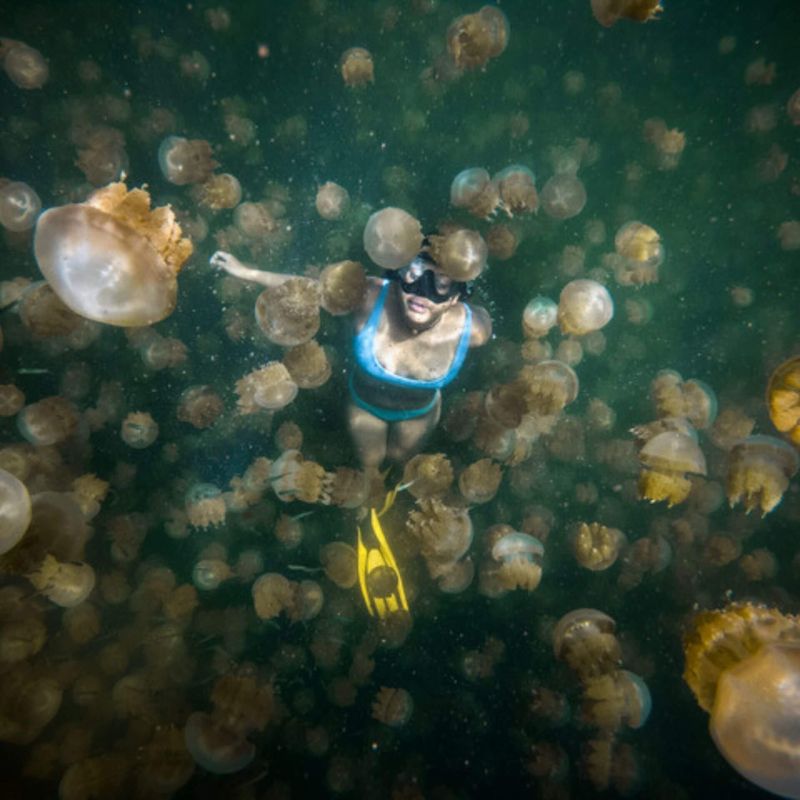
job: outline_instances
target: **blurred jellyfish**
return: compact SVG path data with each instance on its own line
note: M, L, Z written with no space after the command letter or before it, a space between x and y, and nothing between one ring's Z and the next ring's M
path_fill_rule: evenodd
M40 446L57 444L65 440L76 430L79 419L76 409L69 401L59 396L48 397L24 407L17 416L17 427L24 438L32 444Z
M523 165L516 164L505 168L493 176L492 181L497 184L500 195L503 210L511 217L515 214L535 213L538 209L539 201L535 186L535 176L531 169Z
M341 315L353 312L362 304L367 285L365 272L363 267L360 263L353 261L343 261L327 265L319 277L321 297L320 303L323 309L332 315Z
M298 391L298 386L293 380L287 368L281 362L273 361L256 370L252 371L236 382L235 390L238 396L237 409L241 414L251 414L264 409L272 411L287 407L295 398Z
M483 219L491 217L500 206L501 202L499 187L491 178L486 169L474 167L463 170L456 175L451 184L450 193L450 203L457 208L463 208L476 217Z
M445 235L432 235L428 237L432 257L443 272L455 281L471 281L478 277L487 265L488 249L486 243L477 231L465 229L457 229Z
M158 161L163 175L171 183L178 185L201 183L207 180L218 165L212 158L212 148L206 140L188 140L184 138L175 136L169 136L163 140L159 147L158 154Z
M301 277L292 277L278 286L264 290L257 298L255 306L255 316L260 328L270 341L283 346L294 346L310 340L316 335L320 325L319 305L320 301L320 288L316 281Z
M9 551L22 539L31 521L31 502L26 486L13 475L0 467L0 555Z
M381 686L373 700L371 709L373 718L389 727L398 728L407 724L413 714L413 700L409 692L400 688L393 688Z
M499 56L506 48L510 32L509 23L504 13L495 6L482 6L478 12L460 16L453 20L447 30L446 37L448 52L453 62L459 69L468 70L483 67L491 58Z
M796 721L800 712L800 702L796 688L800 675L800 623L796 617L783 614L777 610L745 603L728 605L725 609L703 612L696 616L684 641L685 666L684 679L701 707L711 714L710 731L717 748L730 765L752 783L770 792L785 797L800 797L800 743Z
M188 782L195 770L195 763L186 746L183 732L174 725L161 725L156 727L149 742L138 749L137 762L136 792L141 795L161 796L174 794Z
M349 194L345 188L331 181L327 181L319 187L315 200L315 206L318 213L323 219L331 221L339 219L345 215L349 208L350 202Z
M226 173L212 175L206 180L201 183L197 184L193 193L199 204L213 211L235 208L241 202L242 190L239 180L233 175Z
M557 324L558 306L552 299L542 296L537 296L528 302L523 312L522 325L525 336L530 338L537 339L545 336Z
M62 702L62 689L56 680L51 677L38 676L28 665L23 663L4 673L2 685L0 689L0 741L10 744L21 745L30 745L58 713Z
M621 649L615 634L616 624L610 616L596 609L576 609L563 616L558 622L553 632L553 642L556 659L564 660L582 681L611 672L617 668L621 662Z
M255 757L255 746L242 734L232 730L210 715L202 712L193 712L187 719L184 734L186 747L195 762L204 769L214 774L230 774L244 769Z
M666 431L655 436L645 443L639 452L639 459L642 466L639 476L639 496L652 502L666 500L669 506L683 502L688 496L691 490L691 481L686 477L687 473L699 475L706 475L706 464L705 457L695 438L688 434L675 431Z
M124 183L116 183L96 192L83 204L62 206L45 211L37 221L34 243L35 256L40 269L59 298L74 311L84 317L109 324L124 326L148 325L163 319L174 310L177 294L177 272L192 253L192 242L181 237L181 230L170 207L150 210L150 196L138 188L128 192Z
M22 42L0 37L0 60L6 73L11 81L18 87L26 90L39 89L47 82L49 75L49 70L47 62L39 51Z
M374 66L372 56L369 51L361 47L352 47L345 51L340 58L339 66L342 77L346 86L353 88L359 88L374 82Z
M312 389L317 388L325 384L331 376L331 366L325 351L314 339L287 349L284 355L283 363L292 379L300 389Z
M525 402L529 412L537 415L548 416L558 414L567 405L575 400L578 394L579 386L577 375L571 367L558 360L545 360L533 365L523 367L517 379L523 384Z
M196 588L202 591L214 591L223 583L234 575L233 571L225 561L220 559L202 559L195 563L192 572L192 580Z
M408 485L409 494L418 499L441 496L449 490L454 478L453 468L448 458L443 453L429 454L422 453L413 457L405 464L403 474L402 483Z
M514 257L521 239L519 232L504 224L495 224L490 227L486 235L486 240L489 256L496 260L504 261Z
M211 427L219 417L223 410L223 401L211 387L206 385L190 386L182 392L178 402L176 415L180 421L189 423L195 428L201 430Z
M55 604L63 607L70 608L81 603L87 598L94 588L95 582L95 573L90 565L83 563L60 563L52 555L47 555L36 571L26 575L34 587Z
M648 719L652 705L650 692L642 678L627 670L616 670L604 675L596 676L586 682L582 698L582 710L584 717L590 724L607 731L618 731L623 725L635 729L640 728Z
M464 556L471 544L473 536L473 527L467 510L447 505L437 498L426 498L417 501L416 506L409 514L406 521L406 530L417 542L423 556L428 560L443 562L453 562Z
M120 436L127 445L135 449L143 449L152 445L158 437L159 427L149 412L130 412L123 421L120 432Z
M615 24L619 19L629 19L639 22L645 22L655 19L657 15L663 11L660 0L591 0L592 13L597 21L606 28Z
M386 269L397 269L410 263L420 250L423 238L420 222L401 208L386 207L372 214L366 223L363 234L363 245L371 260L376 264Z
M773 372L770 377L766 393L768 409L771 420L776 429L785 435L796 445L800 446L800 356L796 356L779 365ZM751 432L747 431L746 436Z
M502 471L499 465L495 463L490 459L485 458L468 465L460 474L458 480L459 490L466 501L471 504L480 504L489 502L494 498L499 488L502 477Z
M293 583L279 573L264 573L252 584L251 591L255 610L258 617L263 620L274 619L291 607L294 600Z
M726 483L726 493L732 507L742 501L747 513L760 508L762 516L773 510L780 502L792 476L797 472L800 460L796 451L787 443L774 437L762 435L751 435L734 445L729 455Z
M355 550L348 544L341 542L330 542L322 547L320 551L320 561L328 578L340 588L347 589L354 587L357 580L357 555Z
M569 283L563 288L559 298L558 313L558 322L562 333L580 336L604 328L613 317L614 311L613 301L606 287L596 281L585 279L579 279Z
M618 558L620 551L627 543L626 537L620 530L608 527L597 522L591 523L580 523L572 538L571 544L576 559L581 566L593 571L602 571L612 566Z
M215 485L208 483L196 483L187 490L185 498L185 507L189 524L194 527L203 529L222 525L226 517L226 507L225 500L220 489Z
M541 205L546 214L555 219L564 220L577 216L583 209L587 200L586 190L581 180L574 175L563 173L552 176L543 186L540 196Z
M36 192L27 184L20 182L11 182L0 187L0 225L7 230L17 232L28 230L33 227L41 208L41 202Z

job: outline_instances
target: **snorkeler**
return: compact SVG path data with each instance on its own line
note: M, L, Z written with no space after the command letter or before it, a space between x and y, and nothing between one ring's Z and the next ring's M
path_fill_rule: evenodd
M409 265L397 270L386 270L383 278L369 278L361 307L356 311L354 347L355 364L349 380L350 398L347 409L348 425L359 460L364 468L377 469L386 460L401 464L420 450L438 423L441 413L441 389L457 376L469 348L483 345L491 336L491 319L485 308L467 305L468 284L451 280L434 262L427 249L422 251ZM248 268L230 253L218 251L210 258L210 263L234 276L270 287L279 285L293 276Z

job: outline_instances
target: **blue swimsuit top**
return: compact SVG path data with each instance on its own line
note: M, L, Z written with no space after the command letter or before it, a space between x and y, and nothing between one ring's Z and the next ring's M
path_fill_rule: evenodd
M384 280L381 290L369 318L354 338L353 349L357 364L365 373L380 382L403 388L425 390L437 390L447 385L456 377L467 355L471 333L472 313L469 305L465 303L465 320L453 359L446 373L440 377L432 380L422 380L401 376L390 372L377 360L374 349L374 340L391 281Z

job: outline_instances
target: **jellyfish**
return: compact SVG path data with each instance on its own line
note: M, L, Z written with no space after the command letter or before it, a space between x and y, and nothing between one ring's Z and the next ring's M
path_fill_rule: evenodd
M246 202L238 204L234 211L234 223L237 229L249 240L258 241L266 237L277 230L278 224L264 202Z
M277 361L272 361L257 369L252 371L236 382L235 389L238 396L237 409L240 414L252 414L264 409L273 411L286 407L294 400L298 392L298 388L285 365Z
M502 477L502 471L499 465L488 458L483 458L469 465L460 474L458 480L459 490L466 501L471 504L482 504L491 501L495 496L499 488Z
M210 386L204 385L189 386L182 392L178 402L176 414L178 419L191 425L198 430L203 430L212 426L219 417L224 408L222 399Z
M116 183L97 191L83 204L67 205L47 210L38 218L34 240L35 257L42 273L61 300L76 313L88 319L124 327L148 325L163 319L174 310L177 294L177 272L192 253L192 243L181 236L181 230L169 206L150 210L150 198L146 191L137 188L128 193L125 183Z
M331 473L326 473L326 482L331 504L345 508L359 508L366 503L371 489L370 476L365 472L345 467L339 467Z
M371 708L373 718L386 725L393 728L400 728L407 724L413 714L413 699L407 690L400 688L393 688L382 686L374 697Z
M83 319L67 307L46 282L42 281L33 284L25 290L20 299L17 308L22 324L34 340L47 339L53 337L67 337L79 330Z
M323 608L325 598L322 588L316 581L304 580L293 585L293 599L287 610L288 617L293 622L306 622L316 617Z
M651 696L648 688L640 676L626 670L615 670L609 673L593 677L586 682L582 698L582 712L585 719L592 725L607 731L617 731L624 725L633 729L641 728L648 719L652 705Z
M47 555L36 571L26 575L34 587L55 604L67 608L75 606L83 602L93 590L95 583L95 574L93 569L90 565L83 563L61 563L51 555Z
M386 269L397 269L410 263L419 252L422 245L423 237L420 222L401 208L387 207L372 214L366 223L363 234L363 245L371 260L377 265Z
M228 564L222 559L201 559L195 563L192 572L192 580L195 587L202 591L214 591L223 583L227 580L233 577L234 573Z
M551 299L540 295L535 297L527 303L523 312L522 325L524 335L529 338L536 339L543 337L557 324L558 314L558 305Z
M295 346L310 340L316 335L320 325L319 305L320 301L320 288L316 281L302 277L293 277L279 285L265 290L258 296L255 306L255 317L260 328L270 341L283 346Z
M563 616L558 622L553 632L554 653L557 659L565 661L584 683L594 677L610 673L618 668L621 662L621 649L615 634L616 624L610 616L596 609L576 609Z
M463 208L477 218L485 219L493 216L501 204L500 191L498 186L491 178L488 172L482 168L473 167L463 170L456 175L451 184L450 195L450 203L457 208Z
M766 394L768 410L772 422L776 429L785 435L796 445L800 446L800 356L796 356L782 363L775 369L770 377ZM743 435L749 435L749 431Z
M284 353L283 362L295 384L302 389L312 389L317 388L325 384L331 376L331 366L324 349L313 339L309 341L290 348Z
M610 294L605 286L593 280L579 279L569 283L563 288L559 298L558 313L558 322L562 333L581 336L602 329L612 319L614 312L614 305Z
M507 225L503 224L495 224L490 227L486 235L486 242L488 250L488 254L495 260L504 261L511 259L515 254L521 239L519 233Z
M337 220L344 216L348 210L350 205L350 199L347 190L343 187L331 181L327 181L319 187L315 200L315 206L318 213L323 219L331 221Z
M36 192L27 184L20 182L10 182L0 187L0 225L7 230L14 232L20 232L28 230L34 226L41 209L41 202Z
M794 220L788 220L783 222L778 226L777 235L781 249L785 251L795 251L800 249L800 221Z
M454 477L453 467L444 453L420 454L413 457L405 464L403 474L402 483L408 485L409 494L418 499L443 496L451 487Z
M45 398L24 407L17 416L17 427L22 436L29 442L37 446L52 445L62 442L72 435L78 425L79 417L75 408L69 401L59 396Z
M255 746L242 734L232 730L222 724L212 715L201 712L194 712L188 716L184 730L185 745L197 765L214 774L230 774L244 769L255 758Z
M751 435L733 446L729 455L726 482L726 494L732 507L742 501L747 513L760 508L762 517L773 510L780 502L788 486L789 479L797 472L800 460L796 451L787 443L775 437L760 435Z
M209 179L218 164L213 158L210 144L204 140L188 140L184 138L175 136L169 136L161 142L158 152L158 163L165 178L171 183L178 185L184 185L203 182Z
M538 588L542 575L542 561L545 550L541 542L534 537L514 530L506 525L495 525L486 532L485 538L491 557L491 561L482 575L485 588L489 587L489 594L499 594L509 590L520 589L531 592Z
M23 663L4 673L2 685L0 689L0 741L10 744L21 745L30 745L58 713L62 702L62 689L54 678L38 677L28 665Z
M446 37L448 52L455 66L462 70L476 69L484 66L491 58L499 56L506 48L510 32L508 20L500 9L488 5L482 7L478 12L460 16L453 20L447 30Z
M41 88L47 81L49 76L49 68L47 62L38 50L22 42L0 37L0 60L6 73L11 81L19 88L28 90Z
M343 261L327 265L322 272L319 279L321 298L320 303L322 308L329 313L337 316L351 313L360 307L363 302L367 286L366 274L362 265L355 261Z
M684 641L685 669L683 676L701 708L710 714L710 732L715 745L731 766L752 783L774 794L785 797L800 797L800 747L796 721L800 712L800 702L796 688L800 675L800 622L797 617L783 614L777 610L746 603L734 603L722 609L704 612L696 616Z
M184 735L180 729L171 724L157 726L153 732L150 740L137 750L136 793L146 796L169 796L179 791L191 778L195 770L195 763L186 746Z
M441 562L453 562L464 556L471 544L473 536L473 527L467 510L447 505L437 498L426 498L417 501L416 506L409 514L406 521L406 530L417 542L422 554L426 559Z
M564 407L576 399L579 388L577 375L572 368L562 362L554 360L547 360L522 368L517 379L523 383L525 401L529 413L545 416L555 415L561 412Z
M706 475L706 464L705 457L695 438L688 434L675 431L665 431L648 440L638 453L642 467L639 476L639 496L653 503L666 500L669 506L681 503L688 497L691 490L691 481L686 477L687 473L702 475Z
M652 20L663 11L660 0L591 0L592 13L597 21L604 27L610 27L621 19L629 19L639 22L646 22Z
M158 437L159 427L149 412L130 412L123 421L120 432L120 436L127 445L135 449L144 449L152 445Z
M340 58L339 67L345 85L352 88L360 88L374 81L374 66L372 56L369 51L361 47L353 47L346 50Z
M578 215L583 209L587 200L586 190L581 180L574 175L566 173L560 173L553 176L544 184L539 198L543 209L547 215L555 219L562 220L569 219Z
M612 566L618 558L620 551L627 543L625 535L618 529L608 527L597 522L589 523L584 522L579 525L572 538L571 544L576 559L581 566L592 571L603 571Z
M242 190L239 180L233 175L226 173L212 175L206 180L196 185L193 195L199 204L213 211L235 208L241 202Z
M13 475L0 467L0 555L7 552L17 545L24 535L31 521L31 501L25 485Z
M254 582L251 588L254 606L257 615L260 619L267 620L276 618L283 612L290 608L294 600L294 594L292 582L278 573L265 573Z
M344 589L349 589L354 587L357 581L357 554L353 547L343 542L336 541L324 545L320 551L320 561L325 571L326 576L338 587Z
M330 500L329 491L329 477L322 466L310 460L305 460L298 450L288 450L283 452L279 458L272 463L270 471L271 484L274 492L283 502L290 502L295 499L310 503L322 502L327 504Z
M220 489L215 485L208 483L196 483L187 490L185 498L185 507L189 524L194 527L203 529L220 526L225 522L226 514L226 507L225 500Z
M497 184L500 195L502 207L508 216L512 217L516 214L525 214L534 213L538 210L539 200L535 186L535 176L531 169L523 165L516 164L505 168L493 176L492 181Z
M488 254L488 249L486 243L477 231L465 229L457 229L445 235L433 235L428 237L432 257L443 272L455 281L465 282L473 280L479 276L486 266Z

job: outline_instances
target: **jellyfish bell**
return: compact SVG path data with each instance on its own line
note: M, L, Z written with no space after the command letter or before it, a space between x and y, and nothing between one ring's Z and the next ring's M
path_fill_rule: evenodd
M397 728L402 727L407 724L413 714L413 700L409 692L400 688L391 688L382 686L379 690L373 701L371 709L373 718L390 727Z
M360 88L374 81L374 65L371 53L363 47L353 47L346 50L340 58L339 67L344 83L350 88Z
M4 38L0 38L0 60L6 73L11 81L19 88L28 90L41 88L47 81L49 76L49 68L46 60L38 50L22 42Z
M194 712L188 716L184 730L184 738L187 749L197 765L214 774L224 775L240 771L250 764L255 756L255 746L239 733L231 730L221 724L211 715L201 712Z
M563 220L577 216L583 209L587 200L586 190L581 180L575 175L564 173L560 173L551 177L544 185L539 197L543 209L546 214L554 219Z
M453 179L450 190L450 202L455 207L464 209L477 218L486 219L494 215L501 204L500 191L497 183L492 180L488 172L482 168L474 167L462 170Z
M503 209L510 217L517 214L535 213L538 209L539 199L535 186L535 177L533 171L524 165L514 164L505 168L493 176L492 180L497 184Z
M543 337L557 324L558 312L558 306L552 299L540 295L535 297L527 303L523 312L522 325L525 336L529 338L536 339Z
M599 282L588 279L579 279L570 282L563 288L559 298L558 311L558 322L562 333L580 336L604 328L613 317L614 305L608 289Z
M169 206L150 210L150 196L138 188L129 192L123 183L116 183L95 192L85 203L61 206L47 210L38 218L34 239L34 252L40 270L61 300L76 313L88 319L124 327L148 325L166 318L174 309L177 297L177 273L192 253L192 243L181 236L181 230Z
M338 220L345 215L349 208L350 204L350 199L349 194L345 188L331 181L327 181L319 187L315 199L315 207L319 215L324 219L330 221Z
M800 446L800 356L795 356L780 364L773 372L769 380L766 393L767 405L771 421L777 430L789 438L796 446Z
M610 616L596 609L582 608L567 613L557 623L552 634L555 657L559 660L563 660L584 680L593 676L605 674L617 668L621 661L621 649L615 634L616 623Z
M257 298L255 306L255 317L260 329L271 342L284 346L295 346L308 341L314 337L319 329L320 323L319 307L320 303L320 287L316 281L302 277L292 277L278 286L264 290Z
M158 152L158 163L165 178L171 183L178 185L184 185L203 182L209 179L213 171L219 165L212 159L212 151L208 142L203 140L188 140L182 137L174 136L169 136L161 142Z
M488 248L484 240L477 231L466 229L458 229L445 235L433 235L428 237L431 255L439 268L454 281L465 282L473 280L479 276L486 267L488 255Z
M0 467L0 555L7 552L17 545L24 535L31 521L31 502L27 489L24 484L13 475Z
M322 308L329 313L337 316L353 312L362 304L367 287L366 274L362 265L355 261L343 261L327 265L323 270L319 278L321 297L320 303Z
M510 30L508 21L504 13L494 6L482 6L478 12L459 16L451 22L446 33L447 48L452 61L459 69L467 70L481 68L492 58L501 54L507 46Z
M423 236L420 222L401 208L387 207L372 214L366 223L363 234L364 249L374 263L386 269L398 269L410 263L422 248Z
M41 208L41 202L36 192L27 184L20 182L10 182L0 188L0 225L7 230L14 232L26 231L33 227Z
M656 502L666 500L670 506L684 501L691 491L691 482L685 474L707 475L707 470L705 457L695 438L689 435L675 431L665 431L648 440L639 452L639 459L643 467L639 476L639 491L640 497Z

